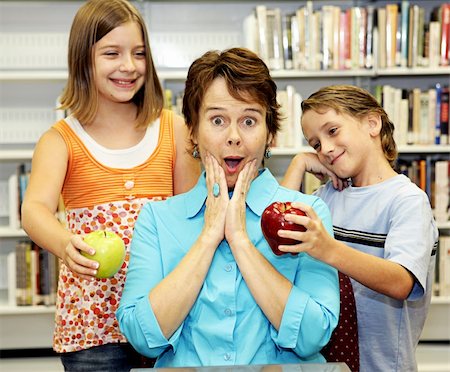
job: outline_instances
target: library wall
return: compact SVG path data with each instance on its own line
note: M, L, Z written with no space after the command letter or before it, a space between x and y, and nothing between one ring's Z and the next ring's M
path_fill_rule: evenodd
M72 20L82 1L1 1L0 7L0 126L0 349L38 347L50 347L53 327L53 307L38 305L41 293L24 306L17 306L16 280L10 268L19 242L28 239L17 221L20 189L14 190L11 181L24 164L21 174L30 171L32 152L37 138L61 115L55 110L57 98L65 85L67 40ZM363 87L375 93L397 123L409 124L415 110L397 110L406 103L401 103L414 89L426 92L450 85L450 66L444 61L427 65L424 59L411 65L387 61L386 55L383 69L379 60L380 32L374 19L372 59L364 58L361 65L341 61L333 62L338 50L324 58L322 39L316 40L318 60L311 65L293 61L290 66L281 54L275 61L272 51L264 57L270 66L279 89L284 112L289 117L273 151L274 156L265 163L277 177L282 177L292 157L300 151L309 151L301 135L299 123L299 102L321 87L332 84L350 84ZM171 91L170 105L177 112L188 67L193 60L209 49L223 49L234 46L252 46L261 53L261 42L267 44L269 40L255 38L251 30L263 10L259 1L148 1L136 2L147 22L154 59L164 88ZM409 140L407 126L399 152L404 172L420 184L424 177L423 187L435 201L436 184L434 166L436 161L450 161L450 143L437 144L432 134L427 141ZM325 7L334 6L346 11L357 6L367 9L373 7L375 14L393 4L398 4L401 11L401 1L323 0L312 3L305 1L264 1L266 15L281 21L305 7L317 14L314 18L319 31ZM448 280L449 287L436 287L432 305L422 339L434 341L450 340L450 258L436 276L437 281ZM431 13L445 2L437 0L423 1L410 0L408 5L423 8L423 23L429 25ZM450 235L448 209L444 206L438 225L442 236ZM438 199L448 204L448 176L447 183L437 182L443 189ZM21 337L12 336L16 326L21 328ZM284 23L280 23L279 36L283 36ZM318 184L312 181L307 191L311 191ZM39 260L35 260L35 271L39 266Z

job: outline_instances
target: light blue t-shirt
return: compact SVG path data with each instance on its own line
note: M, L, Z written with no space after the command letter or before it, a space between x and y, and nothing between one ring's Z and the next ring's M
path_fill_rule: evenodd
M360 370L374 372L417 371L415 352L424 324L430 302L438 234L427 195L404 175L398 175L381 183L365 187L349 187L340 192L334 189L330 182L315 192L328 204L332 214L335 238L360 251L400 264L414 275L415 283L409 297L404 301L397 300L376 292L352 279L356 303L360 354Z
M204 366L320 362L325 362L319 351L328 341L338 321L339 309L339 289L337 273L335 269L305 254L275 256L262 234L260 223L262 211L273 201L300 201L313 206L328 232L332 235L332 225L328 207L318 198L281 187L269 171L265 168L252 183L247 197L246 220L249 238L266 259L293 284L283 315L279 331L272 326L254 299L241 274L226 239L222 241L216 251L204 283L196 301L184 321L169 340L162 333L148 298L150 290L173 270L197 239L203 227L207 189L203 173L194 189L164 201L148 203L142 210L137 220L132 241L130 262L125 287L117 314L121 330L138 352L149 357L159 357L155 366Z

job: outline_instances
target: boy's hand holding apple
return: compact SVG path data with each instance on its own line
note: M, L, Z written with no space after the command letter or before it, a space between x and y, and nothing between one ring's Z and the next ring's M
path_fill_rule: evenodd
M279 236L278 231L281 230L301 231L302 232L306 231L305 227L290 221L286 220L285 216L289 214L293 214L301 216L307 216L302 210L292 207L291 202L274 202L265 209L261 217L261 226L263 234L272 250L278 256L288 253L289 252L283 252L278 249L278 245L291 245L300 243L299 241L292 239Z

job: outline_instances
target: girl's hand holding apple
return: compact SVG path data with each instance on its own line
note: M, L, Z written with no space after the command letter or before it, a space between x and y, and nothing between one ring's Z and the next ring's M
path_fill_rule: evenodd
M82 255L81 252L85 252L94 254L95 250L86 243L84 241L81 235L76 235L76 234L71 237L70 241L65 248L64 254L61 258L64 263L70 270L81 278L90 281L94 281L96 273L99 266L98 262L97 262Z

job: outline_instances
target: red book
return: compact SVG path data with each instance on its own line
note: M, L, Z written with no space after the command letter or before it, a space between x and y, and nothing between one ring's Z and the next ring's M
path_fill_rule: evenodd
M450 26L450 3L441 5L442 9L441 27L442 25L441 32L442 30L441 37L441 66L449 66L449 60Z
M440 143L444 145L449 144L449 104L450 98L449 87L447 86L442 88L441 93L440 117L440 123L441 139Z

